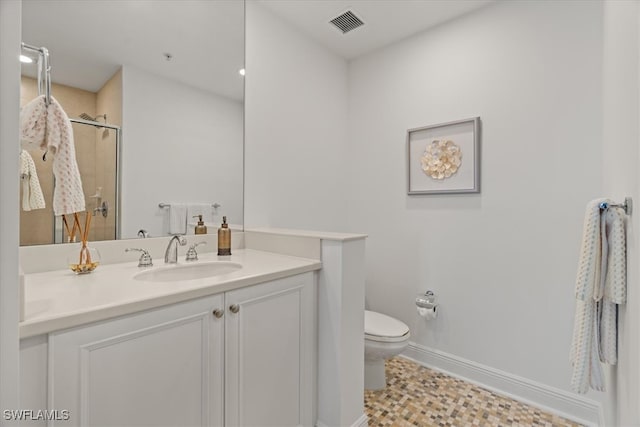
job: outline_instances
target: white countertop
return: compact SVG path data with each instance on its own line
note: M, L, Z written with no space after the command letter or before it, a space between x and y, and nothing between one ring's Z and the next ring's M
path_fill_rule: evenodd
M132 279L134 275L147 269L166 268L162 260L155 260L153 267L137 268L137 261L99 266L93 273L78 276L69 270L59 270L25 275L25 320L20 323L20 337L25 338L115 317L231 290L264 282L320 269L321 261L247 249L235 249L232 256L220 257L212 253L199 254L199 262L216 261L228 261L242 264L242 268L233 272L217 276L180 282L149 282ZM178 265L193 264L184 262L184 258L179 258Z
M365 234L344 233L334 232L317 231L309 230L289 229L266 227L258 227L256 228L247 228L243 231L249 232L294 236L316 238L323 240L347 241L364 239L369 236Z

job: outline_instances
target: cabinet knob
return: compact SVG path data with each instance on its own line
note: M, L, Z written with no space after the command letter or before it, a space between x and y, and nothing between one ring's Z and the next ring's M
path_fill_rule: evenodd
M214 311L213 309L213 314L216 318L220 318L224 315L224 311L219 309L215 309Z
M234 304L229 307L229 309L233 314L238 313L240 309L239 305L235 304Z

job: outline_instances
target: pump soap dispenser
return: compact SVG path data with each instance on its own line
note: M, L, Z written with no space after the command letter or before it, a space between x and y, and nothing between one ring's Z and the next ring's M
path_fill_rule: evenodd
M201 234L207 234L207 228L204 224L203 220L202 219L202 214L193 216L193 218L198 217L199 217L199 219L196 226L194 231L196 235Z
M218 255L221 256L231 255L231 231L228 227L227 220L226 216L223 216L223 222L221 226L218 230Z

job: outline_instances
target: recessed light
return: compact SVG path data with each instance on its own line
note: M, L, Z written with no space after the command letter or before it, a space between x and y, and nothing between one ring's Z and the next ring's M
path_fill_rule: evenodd
M33 61L33 59L29 57L24 55L20 55L20 62L25 63L32 63Z
M244 68L239 70L239 73L241 76L245 76L245 72L246 73Z

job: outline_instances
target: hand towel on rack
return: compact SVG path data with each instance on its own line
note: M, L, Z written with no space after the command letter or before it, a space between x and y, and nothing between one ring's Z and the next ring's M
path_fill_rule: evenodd
M622 304L626 303L627 296L626 269L626 233L625 226L626 216L623 209L616 207L610 207L605 211L607 231L606 235L608 246L609 256L607 262L607 272L604 290L603 298L617 304Z
M603 226L602 237L608 256L603 259L603 272L602 276L600 308L598 317L599 323L597 332L599 336L599 360L612 365L617 363L617 315L618 305L626 303L626 245L625 214L623 210L617 207L610 207L601 213Z
M44 209L46 205L37 174L37 172L34 161L28 152L24 150L21 150L20 159L20 169L22 184L22 207L24 211L28 211L38 209Z
M175 235L176 234L186 234L187 218L187 209L186 205L182 204L171 203L169 210L169 234Z
M56 179L53 201L53 209L55 215L69 214L85 210L85 202L81 179L76 159L72 126L67 115L55 98L51 97L51 102L47 107L44 95L40 95L23 107L21 114L21 141L23 146L47 149L53 156L53 172Z
M608 199L592 200L587 207L584 224L580 259L576 283L576 309L570 359L573 366L571 384L573 390L579 393L586 393L589 387L598 390L604 390L604 380L600 361L614 365L617 361L617 304L625 303L626 295L626 249L624 223L625 219L623 211L617 207L601 210L599 205L603 202L612 203Z
M588 203L583 226L581 250L576 281L575 295L577 299L583 301L593 298L600 278L601 258L602 247L601 240L601 233L600 203L607 201L606 199L596 199Z
M575 289L576 305L573 336L571 345L570 358L572 366L571 386L576 393L586 393L590 385L597 390L602 390L604 386L603 375L598 358L598 344L596 338L596 303L593 298L601 278L601 255L602 251L601 232L600 203L605 200L594 200L588 203L584 220L581 250Z

